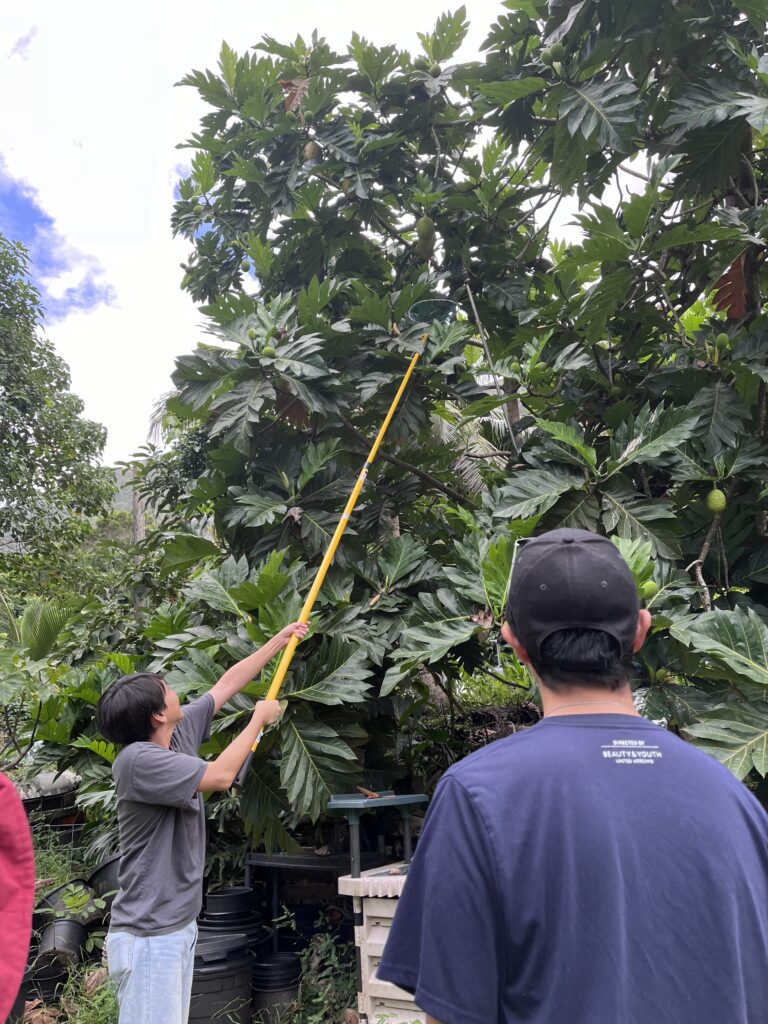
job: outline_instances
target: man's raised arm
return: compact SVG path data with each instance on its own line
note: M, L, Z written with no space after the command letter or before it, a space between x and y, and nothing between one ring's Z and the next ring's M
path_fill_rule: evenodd
M288 625L255 652L228 669L209 691L214 700L216 713L233 696L255 678L275 655L284 649L293 635L297 635L300 640L305 637L309 627L306 623L295 622Z

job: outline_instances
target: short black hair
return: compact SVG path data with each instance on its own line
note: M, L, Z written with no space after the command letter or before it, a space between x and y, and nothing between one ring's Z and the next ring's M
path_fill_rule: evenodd
M166 706L165 682L161 676L143 672L122 677L111 684L98 701L96 712L96 723L101 734L110 742L122 744L148 740L153 732L152 716L163 711Z
M633 669L630 656L622 652L617 641L604 631L584 628L575 628L555 631L541 643L540 656L531 659L531 665L546 686L556 692L566 692L574 686L585 685L614 692L629 682ZM589 668L579 668L579 665L589 665Z

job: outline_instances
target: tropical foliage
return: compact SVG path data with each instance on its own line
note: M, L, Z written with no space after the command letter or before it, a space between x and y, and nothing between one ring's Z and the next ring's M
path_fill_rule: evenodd
M30 280L26 250L0 234L0 571L12 571L20 558L58 559L88 531L87 520L106 512L113 490L112 474L96 465L107 437L102 426L82 418L83 403L69 389L69 371L48 341L40 336L39 325L42 315L39 296Z
M163 527L149 542L156 600L125 647L134 660L162 670L181 693L193 694L297 614L344 502L410 357L429 331L425 353L356 509L284 691L289 711L260 747L238 809L253 841L289 846L291 826L303 815L316 820L332 791L387 784L407 770L407 734L438 695L454 701L472 673L492 674L519 688L528 685L512 655L499 650L497 629L516 537L564 524L610 534L629 561L655 624L637 667L647 712L699 743L750 783L768 772L768 584L767 327L762 296L766 245L768 58L764 53L765 3L693 0L689 3L507 0L484 45L484 61L455 63L467 27L464 9L442 16L416 56L354 36L341 55L316 35L286 45L268 37L244 55L223 44L217 70L193 71L181 83L197 90L209 108L191 141L190 173L181 183L172 226L190 244L182 281L207 318L207 338L179 359L165 413L171 448L148 451L136 469ZM209 749L221 749L269 684L269 670L226 708ZM419 300L442 296L458 304L455 323L425 323L408 313ZM97 742L86 713L69 738ZM211 802L220 823L236 808Z

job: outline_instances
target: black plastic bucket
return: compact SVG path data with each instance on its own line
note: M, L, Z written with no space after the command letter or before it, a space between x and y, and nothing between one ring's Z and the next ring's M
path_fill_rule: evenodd
M62 918L51 922L43 928L39 942L37 960L40 965L58 962L66 966L71 966L80 962L88 935L86 927L80 921Z
M253 912L253 888L244 886L231 886L209 890L205 896L204 907L204 915L219 917L226 915L237 917L244 917L251 916Z
M62 916L68 919L77 920L87 927L101 923L106 910L97 906L94 900L95 894L86 880L81 878L75 878L51 891L38 902L34 912L34 926L39 929L52 920ZM87 900L83 900L77 910L68 905L65 898L68 890L79 898L87 894Z
M199 935L196 948L189 1019L190 1024L250 1024L252 1014L251 979L253 956L247 947L247 935L231 933L227 935Z
M111 857L99 863L88 878L88 884L94 891L97 897L103 898L106 904L105 913L109 913L113 901L119 887L118 876L121 856L119 852Z
M65 964L56 961L50 962L43 961L39 962L35 961L31 963L22 986L25 990L25 999L33 999L38 998L46 1004L56 1001L61 995L68 978L69 970Z
M275 953L257 958L253 965L253 1010L257 1020L266 1024L276 1024L287 1007L297 999L301 969L300 957L294 953Z

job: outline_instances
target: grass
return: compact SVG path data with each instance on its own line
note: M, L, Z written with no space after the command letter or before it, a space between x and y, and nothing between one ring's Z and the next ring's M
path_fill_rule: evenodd
M95 986L90 984L88 979L96 977L94 970L86 971L79 969L70 973L60 1004L66 1015L65 1019L68 1024L118 1024L118 1006L116 993L113 984L107 979Z
M35 860L35 872L37 881L51 879L50 883L39 890L38 894L42 894L48 889L63 885L79 875L83 869L78 849L70 844L62 842L58 836L46 828L44 824L32 826L32 832Z

